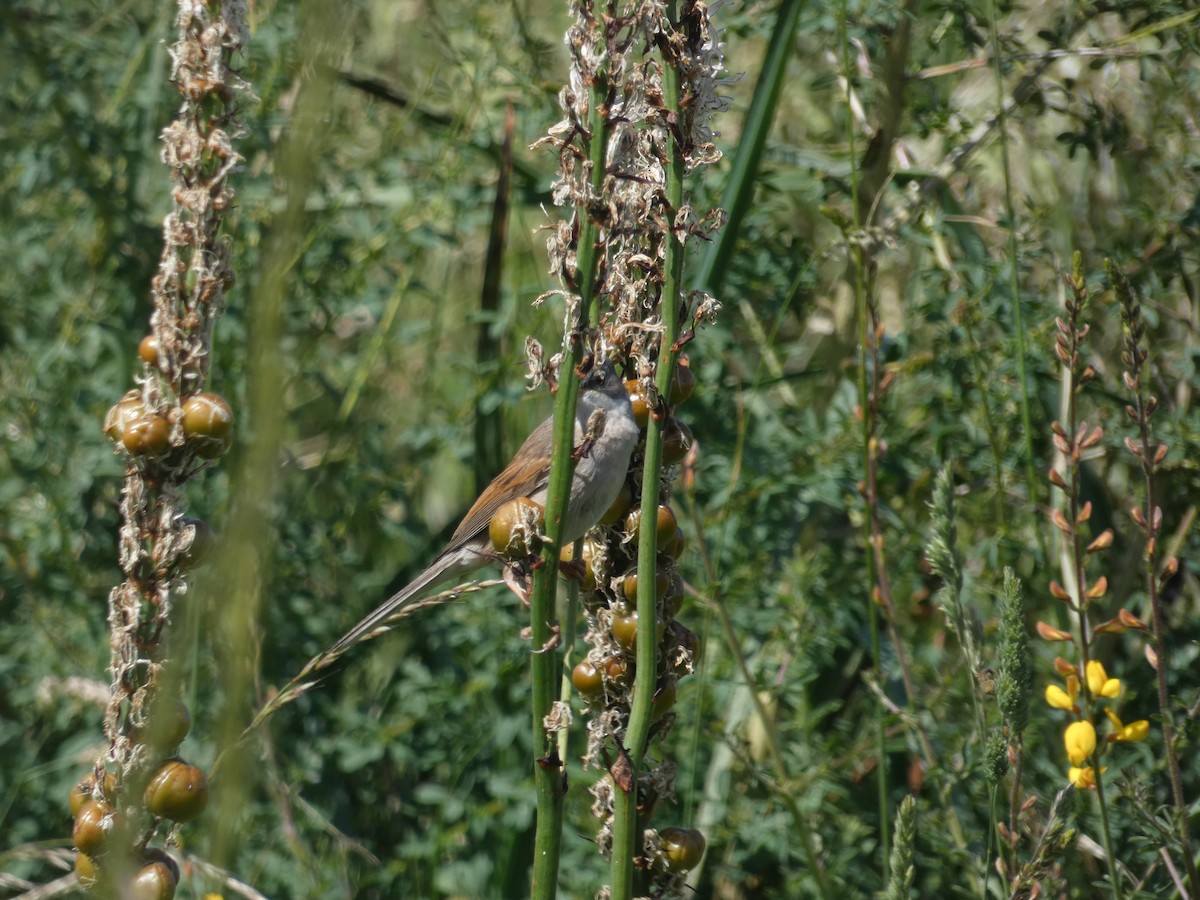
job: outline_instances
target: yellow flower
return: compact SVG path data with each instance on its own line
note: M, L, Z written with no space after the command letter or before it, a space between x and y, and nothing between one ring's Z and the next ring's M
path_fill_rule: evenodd
M1102 663L1097 660L1091 660L1087 663L1086 670L1087 683L1090 693L1096 697L1116 698L1119 694L1121 689L1121 683L1119 679L1109 678Z
M1056 708L1070 711L1075 710L1075 701L1079 693L1080 683L1077 675L1071 674L1066 678L1066 691L1055 685L1048 685L1045 692L1046 702L1051 706Z
M1074 766L1079 766L1091 756L1095 750L1096 744L1096 733L1092 724L1087 721L1078 721L1070 724L1066 729L1064 735L1064 742L1068 757Z
M1095 771L1093 767L1080 768L1076 767L1070 767L1068 774L1069 781L1077 788L1082 789L1089 789L1095 787ZM1101 767L1101 773L1107 771L1107 767Z
M1132 742L1144 740L1148 736L1149 730L1149 720L1139 720L1125 725L1116 714L1109 708L1105 708L1105 712L1114 728L1114 732L1108 736L1108 740L1114 742Z

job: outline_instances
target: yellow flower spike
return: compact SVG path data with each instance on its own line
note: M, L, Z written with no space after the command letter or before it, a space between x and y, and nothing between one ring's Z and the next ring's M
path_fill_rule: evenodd
M1126 724L1110 709L1106 707L1104 711L1115 729L1107 738L1109 742L1134 742L1144 740L1149 734L1149 720L1140 720Z
M1087 683L1090 693L1096 697L1116 698L1119 694L1121 689L1121 683L1119 679L1109 678L1101 662L1097 660L1091 660L1087 663L1086 670Z
M1064 733L1064 743L1068 757L1074 766L1079 766L1092 755L1096 747L1096 733L1092 724L1087 720L1070 723Z

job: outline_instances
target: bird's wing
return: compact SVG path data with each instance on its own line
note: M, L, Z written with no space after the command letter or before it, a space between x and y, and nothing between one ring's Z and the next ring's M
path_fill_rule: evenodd
M529 436L507 466L487 487L466 514L451 538L450 547L461 546L475 539L486 530L494 514L508 500L523 497L532 497L545 490L548 481L549 453L544 451L551 446L553 422L552 416L540 424Z

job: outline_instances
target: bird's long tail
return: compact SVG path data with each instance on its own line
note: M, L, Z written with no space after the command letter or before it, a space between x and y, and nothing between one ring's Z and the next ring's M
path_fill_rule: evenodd
M448 565L445 558L440 557L412 581L369 614L332 645L326 653L330 655L339 655L377 630L383 627L385 623L421 599L432 588L455 578L467 570L459 566Z

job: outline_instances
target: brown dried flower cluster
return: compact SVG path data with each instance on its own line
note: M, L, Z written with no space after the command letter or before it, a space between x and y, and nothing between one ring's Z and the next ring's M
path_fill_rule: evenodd
M162 132L162 158L171 173L173 209L164 219L162 256L152 286L151 330L137 350L144 364L135 387L110 410L104 429L124 455L126 464L121 504L119 563L126 578L109 595L112 684L104 728L109 747L86 786L101 835L112 832L114 841L86 850L111 877L124 878L141 863L127 852L149 853L145 846L162 821L186 821L201 810L208 796L202 773L190 766L182 769L189 808L156 807L147 791L161 780L164 757L174 754L187 732L191 716L168 689L166 636L173 600L186 592L186 574L207 551L213 539L207 525L185 515L183 486L191 476L221 455L232 441L233 414L225 399L203 391L208 374L211 333L233 279L227 239L221 234L223 216L235 197L227 179L242 161L231 143L239 133L237 95L247 87L230 65L246 38L244 0L179 0L179 38L171 48L171 78L184 98L176 119ZM87 838L76 838L82 854Z

